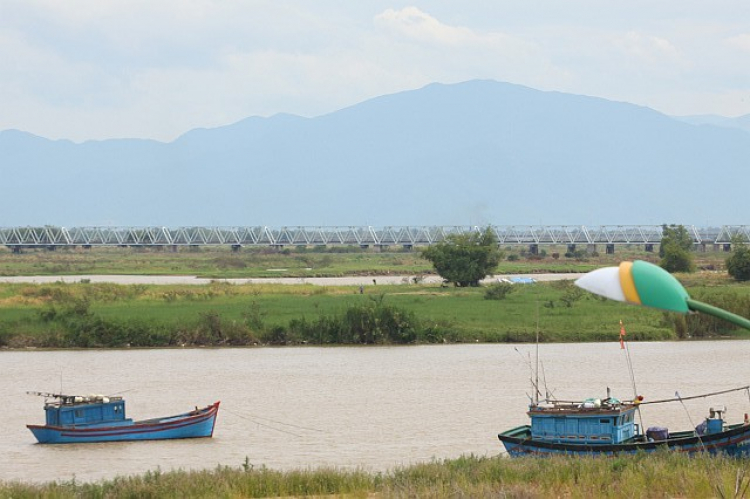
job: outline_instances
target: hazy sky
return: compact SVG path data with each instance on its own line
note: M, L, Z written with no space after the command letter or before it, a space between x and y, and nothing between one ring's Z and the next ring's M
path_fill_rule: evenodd
M590 95L647 106L672 115L717 114L733 117L750 113L750 0L411 0L406 3L371 0L0 0L0 129L19 129L50 138L66 138L79 141L117 137L151 138L168 141L193 128L225 125L253 115L268 116L281 112L309 116L325 114L375 96L421 87L432 82L450 83L480 78L516 83L539 89Z

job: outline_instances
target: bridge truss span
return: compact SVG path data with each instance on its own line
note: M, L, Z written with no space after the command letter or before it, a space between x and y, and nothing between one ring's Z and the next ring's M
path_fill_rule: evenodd
M658 225L489 225L484 227L474 226L287 226L277 228L266 226L213 227L209 226L161 227L154 226L134 227L103 226L71 227L44 226L40 227L0 227L0 245L15 249L41 247L51 248L64 247L134 247L231 246L237 248L245 246L380 246L426 246L443 241L450 235L475 233L490 228L501 246L526 245L530 246L587 245L658 245L662 237L662 226ZM695 245L728 245L738 239L750 242L750 225L728 225L709 227L685 225Z

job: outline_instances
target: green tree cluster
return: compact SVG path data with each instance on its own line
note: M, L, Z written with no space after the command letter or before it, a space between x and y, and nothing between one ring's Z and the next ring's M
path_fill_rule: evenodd
M733 251L731 256L727 258L725 262L728 274L738 281L745 281L750 280L750 248L747 246L745 237L735 237L732 241L732 245Z
M687 230L683 225L665 225L662 226L662 237L659 252L661 260L659 265L670 273L679 272L693 272L695 269L692 252L693 244L693 239Z
M491 229L488 226L485 230L467 234L454 234L447 236L445 240L422 250L422 257L431 262L437 273L447 281L459 287L478 286L480 280L493 272L504 255L498 248L497 239Z

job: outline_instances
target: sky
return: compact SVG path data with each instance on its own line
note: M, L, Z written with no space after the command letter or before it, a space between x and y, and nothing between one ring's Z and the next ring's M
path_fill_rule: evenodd
M192 129L223 126L250 117L289 113L313 118L381 95L419 88L433 82L452 83L475 79L490 79L529 86L536 89L587 95L646 106L673 116L712 114L733 117L750 114L750 3L746 0L450 0L417 1L333 0L0 0L0 130L18 129L51 139L68 139L77 142L115 138L147 138L167 142Z

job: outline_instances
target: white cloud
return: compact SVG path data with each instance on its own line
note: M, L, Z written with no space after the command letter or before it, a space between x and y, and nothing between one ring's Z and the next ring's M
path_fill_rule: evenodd
M750 34L746 33L729 38L727 41L729 45L746 52L750 53Z
M400 10L388 9L375 17L375 22L383 27L388 28L405 36L418 40L428 42L454 45L458 44L475 43L481 38L471 30L464 27L454 27L446 25L415 7L407 7Z
M168 140L194 127L217 126L251 116L286 112L313 117L375 96L419 87L435 81L447 83L485 77L539 88L585 94L647 105L672 114L715 113L734 115L750 112L750 67L746 64L750 35L741 20L750 9L734 0L719 0L709 7L697 2L679 12L644 1L615 0L602 6L575 0L562 6L555 0L512 4L471 0L460 4L414 0L412 6L385 8L379 0L344 3L338 1L210 0L3 0L0 18L0 129L19 128L53 138L62 137L76 139L134 136Z
M614 40L614 45L620 49L626 58L632 59L635 64L644 64L650 66L666 64L685 64L677 48L669 41L663 38L634 31L630 31Z

